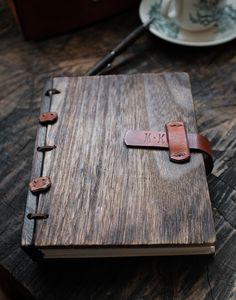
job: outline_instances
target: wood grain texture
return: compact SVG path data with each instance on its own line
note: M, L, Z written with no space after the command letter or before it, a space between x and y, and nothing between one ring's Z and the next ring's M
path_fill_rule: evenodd
M34 244L39 247L51 246L106 246L153 245L160 246L213 244L215 240L213 219L202 154L193 153L190 163L178 164L170 162L168 152L143 149L129 149L124 144L124 136L128 129L164 130L166 123L172 120L183 121L189 132L197 132L190 86L188 77L185 73L167 74L151 74L66 78L62 77L53 79L53 85L60 93L52 97L50 110L56 112L59 117L56 123L48 126L46 137L46 144L58 146L52 151L46 152L43 164L42 176L49 176L53 184L48 192L40 194L37 209L37 213L46 213L50 216L45 220L37 220Z
M0 0L0 152L0 196L0 225L1 229L0 240L0 263L2 268L11 275L11 289L15 290L18 284L28 292L21 294L17 288L18 298L28 299L30 294L33 299L43 300L74 299L156 299L164 300L181 299L211 300L236 299L236 263L235 259L236 245L235 237L236 169L235 162L236 152L236 107L235 103L236 63L235 47L236 40L221 46L198 49L171 45L147 33L116 61L110 70L111 74L122 74L148 72L165 72L184 71L190 73L194 103L197 119L198 130L209 138L213 145L215 161L214 173L208 179L217 235L216 256L211 259L198 257L98 259L68 262L57 262L40 264L34 263L20 247L21 232L31 170L42 90L48 76L75 76L82 75L103 55L140 23L136 9L95 25L84 28L75 32L36 43L24 41L19 32L11 15L6 6L5 1ZM0 280L1 284L8 278L1 273Z

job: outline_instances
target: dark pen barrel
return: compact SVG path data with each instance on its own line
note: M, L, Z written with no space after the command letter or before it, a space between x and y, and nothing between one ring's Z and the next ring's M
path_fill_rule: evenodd
M114 59L117 56L125 50L145 32L147 27L148 27L153 20L153 18L146 23L140 26L133 31L126 37L110 52L94 65L85 75L88 76L96 75L106 68Z
M143 34L146 30L146 29L150 23L150 21L149 20L148 24L144 24L140 26L137 28L121 41L113 50L117 55L124 51Z
M88 76L96 75L97 74L102 70L107 67L108 64L112 62L115 56L114 57L114 53L111 52L108 54L94 65L85 75Z

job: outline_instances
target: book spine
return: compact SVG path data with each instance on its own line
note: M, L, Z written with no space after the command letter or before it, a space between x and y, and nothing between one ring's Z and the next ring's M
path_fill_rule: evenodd
M39 213L37 210L39 198L39 193L45 189L51 187L50 178L40 177L42 176L44 160L45 152L52 150L56 147L49 147L46 143L47 127L45 123L41 122L44 118L50 111L51 101L54 93L58 93L58 91L53 90L53 79L49 79L46 83L43 91L42 102L40 111L39 122L36 139L33 160L31 174L32 179L29 184L29 189L27 197L25 212L24 217L24 221L22 231L21 246L34 260L38 260L42 256L41 252L34 247L34 234L37 220L48 218L48 214Z

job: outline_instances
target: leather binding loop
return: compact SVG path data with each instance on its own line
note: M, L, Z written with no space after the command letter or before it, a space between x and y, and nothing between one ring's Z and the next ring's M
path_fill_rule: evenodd
M50 151L56 148L56 145L45 145L43 146L39 146L37 147L37 151L41 152L45 152Z
M145 148L147 149L151 148L157 149L166 150L170 149L168 141L167 133L165 132L154 131L132 130L128 130L125 135L124 142L127 147ZM207 175L210 174L213 168L214 164L213 165L212 151L210 143L207 138L199 134L193 133L185 133L187 138L187 144L189 148L190 152L199 152L203 154L206 172ZM178 140L173 140L173 137L171 136L171 150L175 153L175 147L173 148L174 145L178 144ZM177 149L186 149L186 141L181 140L182 144ZM183 162L185 161L171 159L171 161L176 162ZM186 163L189 160L185 160ZM183 137L182 134L181 132L181 137Z
M176 162L186 162L190 160L190 154L187 136L186 134L186 130L183 122L170 122L165 125L166 129L167 139L169 146L169 156L171 161Z
M45 213L29 213L27 216L27 218L31 220L32 219L47 219L49 215Z

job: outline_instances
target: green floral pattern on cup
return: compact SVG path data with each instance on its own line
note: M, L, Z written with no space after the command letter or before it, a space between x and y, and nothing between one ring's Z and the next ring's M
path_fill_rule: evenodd
M232 5L225 5L221 7L219 5L220 0L200 0L195 6L196 10L195 14L190 14L189 17L193 24L200 24L204 26L208 26L212 24L217 24L217 26L220 32L226 30L227 26L232 26L231 22L235 22L236 20L236 9L234 9Z
M236 20L236 9L231 4L227 4L222 7L217 7L218 0L201 0L196 4L197 12L193 15L189 15L192 22L207 26L211 24L215 24L215 33L222 33L235 26ZM151 6L149 13L149 18L154 18L153 25L157 30L162 32L165 35L171 38L177 38L180 31L180 27L174 21L167 19L160 14L160 11L162 0L156 0ZM216 1L216 8L209 10L210 4L212 8L212 1Z
M151 7L149 13L150 18L154 18L153 25L156 29L162 32L166 35L172 38L177 38L178 34L180 30L179 26L173 21L167 19L160 14L160 12L162 0L157 0Z

